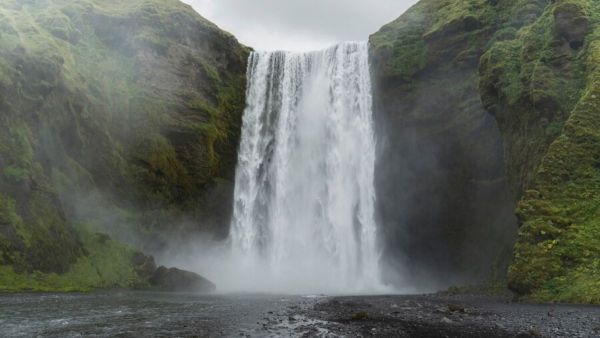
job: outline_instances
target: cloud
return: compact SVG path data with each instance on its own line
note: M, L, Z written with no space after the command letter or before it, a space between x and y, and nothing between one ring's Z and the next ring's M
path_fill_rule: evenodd
M417 0L183 0L191 5L202 15L238 37L241 42L259 50L307 50L323 48L337 42L351 40L365 40L383 25L399 16Z

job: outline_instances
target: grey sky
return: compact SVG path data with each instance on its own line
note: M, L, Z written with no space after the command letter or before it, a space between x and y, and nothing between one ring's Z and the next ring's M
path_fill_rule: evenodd
M259 50L304 50L319 49L340 41L353 40L365 40L383 25L399 16L418 0L182 0L193 6L200 14L236 36L243 43Z

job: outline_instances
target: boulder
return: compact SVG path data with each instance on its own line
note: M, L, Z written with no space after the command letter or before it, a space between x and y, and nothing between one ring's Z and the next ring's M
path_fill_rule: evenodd
M131 261L132 267L133 265L134 270L141 280L147 280L153 277L157 269L153 256L148 256L141 252L138 251L133 254Z
M194 292L212 292L216 290L215 284L203 277L195 273L175 268L167 268L163 266L160 266L149 280L151 287L160 291Z

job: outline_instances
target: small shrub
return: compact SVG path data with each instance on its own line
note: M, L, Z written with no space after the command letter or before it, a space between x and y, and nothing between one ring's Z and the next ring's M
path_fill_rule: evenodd
M27 175L26 171L22 168L10 166L3 168L3 174L6 179L10 181L15 183L19 183L24 181Z

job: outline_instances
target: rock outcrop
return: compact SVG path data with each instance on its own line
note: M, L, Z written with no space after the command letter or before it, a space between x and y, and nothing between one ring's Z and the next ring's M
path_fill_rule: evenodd
M157 267L152 256L148 256L140 252L134 252L131 262L134 268L135 273L139 278L147 283L137 285L136 287L143 289L149 289L157 291L176 292L212 292L216 290L216 286L212 282L201 276L193 272L183 270L176 268L167 268L164 266Z
M159 291L182 292L200 292L204 293L208 292L212 292L216 290L216 286L211 282L203 277L195 273L175 268L167 268L162 266L157 269L149 280L151 287Z

